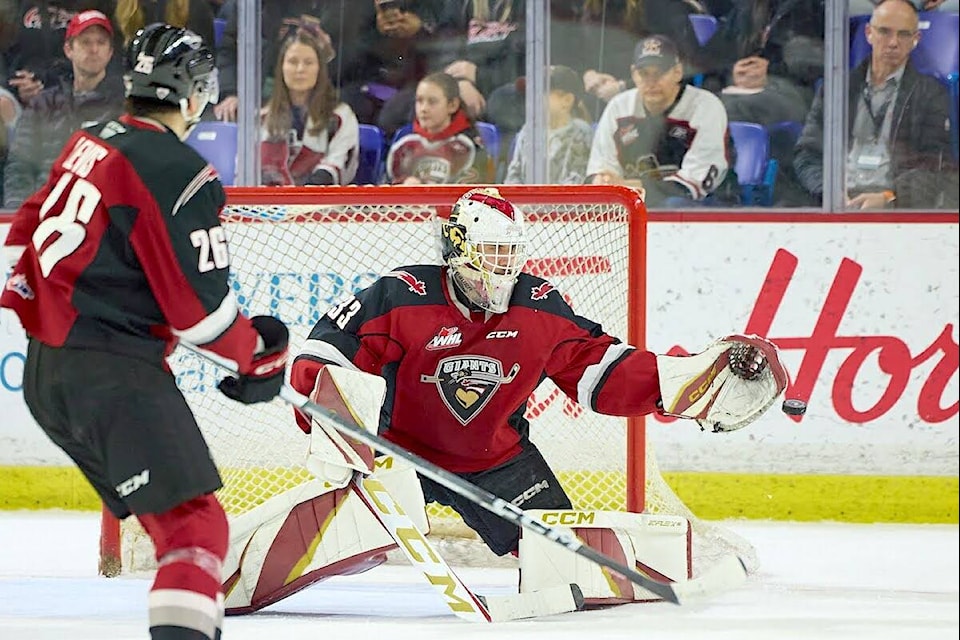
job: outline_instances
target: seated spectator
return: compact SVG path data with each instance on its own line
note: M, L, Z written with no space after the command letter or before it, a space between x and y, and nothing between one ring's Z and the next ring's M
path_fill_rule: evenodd
M708 13L704 3L694 0L560 0L551 3L551 60L582 71L588 99L587 107L590 113L598 116L607 102L615 95L633 86L629 63L637 41L650 35L663 34L670 38L677 46L687 80L697 74L702 66L700 45L689 16Z
M525 75L526 45L525 22L526 0L504 0L497 2L461 0L447 3L449 7L441 22L445 27L461 35L456 38L449 38L451 61L444 60L443 70L459 81L460 95L467 113L476 120L485 120L496 125L504 142L501 147L506 150L525 120L524 96L516 87L516 80Z
M329 36L313 23L308 23L286 38L281 45L274 74L278 81L262 116L261 143L262 184L271 186L346 185L352 181L358 169L359 149L359 126L355 115L348 105L338 101L337 95L327 73L327 65L334 55Z
M66 28L72 17L82 10L98 10L108 16L113 16L116 0L26 0L20 4L9 46L3 53L6 74L5 79L9 87L24 106L40 93L44 87L57 87L73 73L71 63L64 55L64 47ZM120 74L119 64L113 70Z
M949 99L947 91L936 79L918 73L909 58L920 37L916 7L907 0L885 0L876 6L866 27L866 37L872 48L871 55L851 72L849 82L848 154L846 175L847 207L854 209L913 208L957 208L957 168L952 159L949 118ZM818 202L823 196L823 90L815 98L796 148L794 166L800 182Z
M809 104L812 100L815 84L824 76L824 54L825 6L824 0L735 0L731 10L712 37L704 46L705 88L718 90L722 87L743 87L743 75L756 76L755 86L762 82L765 92L758 100L746 99L745 103L764 102L770 97L776 104L768 110L782 109L795 92L802 91L802 104ZM780 120L793 119L783 116Z
M437 0L373 0L376 8L376 28L380 36L372 45L371 54L377 63L377 75L367 79L364 94L369 104L363 107L365 114L358 113L361 122L375 122L385 133L388 139L392 139L396 131L410 122L417 84L428 73L431 59L444 44L442 35L436 34L441 17L440 4Z
M189 29L201 37L211 50L215 47L213 22L214 13L208 0L117 0L115 16L125 44L131 40L138 30L149 24L163 22L176 26Z
M589 159L593 132L583 100L584 88L580 75L569 67L553 65L550 72L550 91L548 99L548 181L554 184L583 184L586 178L587 163ZM524 126L517 135L513 156L506 173L505 183L524 183L526 167L525 141L529 130Z
M4 176L4 208L15 209L29 196L44 184L50 168L69 137L77 129L117 117L122 112L124 103L122 81L120 76L106 72L113 53L113 27L108 17L100 11L85 11L74 16L67 25L64 52L73 69L73 79L45 89L23 110L16 127Z
M652 35L637 43L633 59L632 74L636 88L616 95L608 104L601 117L593 140L587 171L589 181L595 184L620 184L645 189L648 207L679 206L701 202L709 195L716 194L722 201L735 192L735 177L727 151L733 147L729 142L726 112L718 97L707 91L683 83L683 69L676 46L665 35Z
M321 27L331 40L332 49L336 56L336 63L328 69L330 80L344 102L356 113L366 99L362 86L377 74L377 62L370 57L372 45L378 38L373 0L264 0L261 4L262 97L265 101L271 96L275 79L273 72L277 65L279 48L289 35L308 22ZM229 5L236 5L237 0L226 0L221 10L227 20L216 54L221 90L221 99L213 110L216 118L227 121L236 121L238 108L237 52L239 12Z
M472 120L467 114L459 95L458 81L450 75L441 72L429 75L417 84L415 114L412 132L403 136L390 147L386 162L387 179L392 184L488 183L493 179L493 163L482 144L482 140Z
M786 121L801 123L805 120L812 99L803 88L787 77L768 74L769 60L758 55L740 59L733 65L732 83L721 90L720 97L726 109L729 121L753 122L767 126ZM805 200L804 189L797 181L793 167L793 158L796 139L795 134L776 132L770 135L770 156L778 161L774 197L777 205L799 204Z

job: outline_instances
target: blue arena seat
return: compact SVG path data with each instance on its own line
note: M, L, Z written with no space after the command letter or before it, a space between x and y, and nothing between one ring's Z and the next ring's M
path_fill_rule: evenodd
M384 132L377 126L366 124L359 124L359 138L360 156L358 170L352 184L379 184L383 181L386 141Z
M742 204L771 206L773 198L773 188L778 163L770 157L770 139L767 129L760 124L747 122L731 121L728 126L736 153L735 169L741 190Z
M214 45L215 47L219 45L223 36L224 31L226 26L227 20L222 18L214 18L213 22L214 30Z
M194 149L216 169L224 186L231 186L235 184L236 174L238 139L238 127L236 123L215 121L201 121L191 132L185 143Z
M493 124L486 122L476 122L475 124L482 139L485 147L488 153L496 162L499 157L500 145L500 136L497 127Z
M698 42L702 46L710 40L718 28L718 21L715 16L707 14L690 14L688 17L694 29Z

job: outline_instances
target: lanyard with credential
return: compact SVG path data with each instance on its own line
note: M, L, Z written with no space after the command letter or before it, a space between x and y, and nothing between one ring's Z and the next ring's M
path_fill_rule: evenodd
M872 92L868 84L864 87L863 98L866 109L871 118L873 125L874 141L879 141L880 136L884 120L895 94L888 97L880 106L876 113L873 111L872 100Z

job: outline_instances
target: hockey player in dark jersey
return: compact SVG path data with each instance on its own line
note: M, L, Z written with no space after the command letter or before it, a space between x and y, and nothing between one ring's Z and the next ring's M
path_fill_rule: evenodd
M719 431L741 428L763 414L786 387L787 377L774 344L755 336L729 336L696 355L672 358L637 349L605 333L598 323L576 315L550 282L521 271L527 259L524 214L492 188L477 188L464 193L441 228L443 265L400 266L331 310L315 324L291 368L291 385L314 401L525 510L570 510L571 502L530 436L524 412L529 396L546 377L585 408L614 416L636 416L657 412L688 418ZM650 593L611 578L589 562L572 563L570 552L538 536L521 537L519 528L427 478L400 473L397 460L374 464L372 452L341 437L319 418L296 413L297 424L312 438L306 464L316 480L265 502L233 527L226 572L229 578L227 610L252 611L326 577L363 571L383 560L377 556L392 541L383 531L396 525L399 509L424 526L426 501L451 506L496 554L518 553L522 590L542 592L551 586L577 584L589 603L613 603L652 598ZM678 581L689 576L688 522L679 516L659 515L651 525L646 515L598 511L576 516L574 522L592 522L593 529L581 535L589 545ZM414 563L439 556L424 540L416 538ZM377 482L378 499L359 498L367 479ZM401 548L414 546L408 539L394 535Z
M219 214L226 197L215 170L183 141L216 91L213 54L195 33L163 24L153 24L137 32L125 51L126 114L115 121L95 125L74 133L53 166L48 182L18 209L3 248L14 266L0 302L17 313L29 339L23 383L25 402L42 430L74 460L116 518L136 516L153 541L159 568L148 599L151 637L155 640L219 639L223 613L222 564L227 548L229 526L214 492L222 484L200 430L164 359L181 339L235 362L240 373L221 382L220 389L232 399L249 404L270 400L280 391L287 357L287 329L279 320L264 315L249 319L242 314L228 284L229 254Z

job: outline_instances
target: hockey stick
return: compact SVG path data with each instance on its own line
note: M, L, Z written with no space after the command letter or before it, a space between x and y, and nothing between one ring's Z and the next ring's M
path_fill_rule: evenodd
M337 414L314 402L285 383L280 390L280 398L301 411L327 423L341 432L382 453L388 453L413 465L419 473L506 520L544 537L591 561L620 575L664 600L679 605L731 589L743 583L747 576L745 567L740 559L731 554L697 578L672 583L662 582L647 576L597 551L581 542L571 531L547 525L529 515L514 505L418 456L402 447L364 429L344 422ZM559 614L567 609L552 611Z
M702 596L711 591L708 581L693 580L677 583L665 583L646 576L582 543L572 532L547 525L533 518L516 506L428 461L408 450L362 428L345 422L334 412L314 402L284 382L278 395L281 399L304 413L325 421L342 433L382 453L388 453L413 465L419 473L505 520L541 536L598 565L621 575L640 587L673 604L682 604L682 600ZM206 359L234 372L235 368L213 353L181 341L185 348ZM730 575L733 566L720 567L725 570L721 582L730 583L746 576L742 563L736 558L738 575Z
M502 596L483 596L476 594L459 578L413 521L403 510L380 480L357 473L352 482L355 491L392 537L411 564L419 570L426 580L456 616L472 622L497 622L552 615L580 610L583 605L582 595L577 585L562 585L536 591Z

